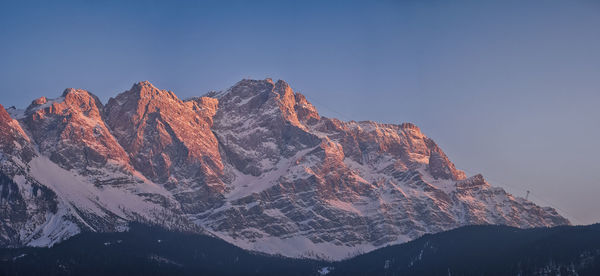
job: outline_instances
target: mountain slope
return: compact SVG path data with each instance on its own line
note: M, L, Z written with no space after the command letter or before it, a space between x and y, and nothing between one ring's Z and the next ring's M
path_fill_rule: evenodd
M295 257L340 259L387 245L405 242L421 236L472 224L500 224L521 227L553 226L570 223L551 208L543 208L488 184L481 175L466 177L433 141L412 124L381 124L373 122L346 122L320 116L315 107L283 81L261 80L242 80L227 90L181 101L173 92L158 89L148 82L141 82L102 105L95 96L84 90L68 89L57 99L38 98L24 111L13 109L0 113L0 127L7 130L2 136L2 173L6 176L1 192L15 195L3 199L0 204L9 211L1 215L8 223L0 233L2 246L48 245L82 231L119 231L132 221L158 224L169 228L209 233L246 249ZM45 201L36 200L30 192L34 186L43 188ZM27 233L15 234L26 224Z

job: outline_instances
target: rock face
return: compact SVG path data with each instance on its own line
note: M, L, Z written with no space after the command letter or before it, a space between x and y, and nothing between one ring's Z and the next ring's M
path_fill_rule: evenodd
M68 89L57 99L38 98L23 112L0 110L0 141L2 172L0 176L2 219L8 223L0 226L0 244L5 246L48 245L82 231L118 231L129 221L151 222L173 228L208 232L243 248L295 257L339 259L387 245L404 242L420 236L471 224L502 224L520 227L550 226L570 223L551 208L543 208L489 185L481 175L466 177L433 141L412 124L381 124L373 122L347 122L320 116L315 107L283 81L261 80L242 80L227 90L181 101L173 92L158 89L148 82L141 82L102 105L97 97L84 90Z
M33 139L38 146L40 153L47 156L54 162L66 169L77 169L83 173L90 173L93 169L106 167L112 164L107 164L110 160L114 164L128 164L128 157L124 150L111 134L102 117L103 107L98 98L85 90L75 89L66 89L59 99L49 100L43 97L33 101L26 111L25 126L30 132Z
M0 105L0 217L3 221L0 225L0 244L7 246L17 246L30 241L31 229L42 225L46 219L46 213L57 213L56 196L51 190L31 179L26 179L27 173L22 165L31 161L35 154L30 140L17 121L12 119L4 107Z
M212 118L216 111L217 100L210 98L198 98L187 101L180 100L172 92L158 89L147 81L136 84L129 90L110 100L105 109L106 120L116 138L128 153L133 167L153 182L159 183L171 192L182 203L185 210L202 210L212 207L216 197L221 197L221 192L226 188L223 179L224 167L219 149L219 142L211 130L213 122Z

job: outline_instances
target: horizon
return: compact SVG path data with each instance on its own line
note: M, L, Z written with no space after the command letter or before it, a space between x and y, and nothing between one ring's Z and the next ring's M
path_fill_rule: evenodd
M504 188L515 196L524 197L530 191L529 199L543 206L554 207L574 224L599 223L600 163L596 159L600 152L596 144L600 137L600 110L596 107L600 99L600 44L600 3L592 1L547 1L484 3L461 1L451 4L436 2L315 2L307 6L292 2L179 2L174 4L158 1L49 3L30 1L26 2L3 2L0 6L0 37L6 43L0 44L2 105L25 109L32 100L43 96L53 98L72 86L94 93L103 102L131 88L131 83L146 79L160 89L172 91L181 99L227 89L243 78L286 80L294 91L304 94L322 115L346 121L374 121L382 123L412 122L443 149L455 165L469 176L481 173L491 185Z

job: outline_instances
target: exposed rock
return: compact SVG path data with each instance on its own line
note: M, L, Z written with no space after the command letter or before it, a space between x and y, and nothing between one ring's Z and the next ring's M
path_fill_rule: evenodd
M217 204L214 198L220 198L225 187L223 183L224 167L219 149L219 142L211 130L214 115L217 109L217 99L199 98L187 101L180 100L172 92L158 89L146 81L135 84L130 90L120 94L115 99L111 98L105 108L106 120L116 138L128 153L134 168L148 178L155 182L164 184L183 204L185 209L199 211Z
M51 160L66 169L77 169L84 173L92 173L93 169L102 168L112 164L126 169L129 162L126 153L109 131L102 117L102 105L96 96L84 90L68 88L64 91L61 97L51 100L43 97L33 102L27 109L23 120L42 154L49 156ZM111 164L106 164L111 160Z
M471 224L503 224L521 227L551 226L570 223L551 208L543 208L488 184L481 174L466 178L465 173L457 169L442 150L413 123L383 124L368 121L348 122L320 116L315 107L283 81L261 80L242 80L225 91L212 93L182 101L172 92L158 89L148 82L137 83L131 89L112 98L104 107L95 96L83 90L68 89L57 99L38 98L28 107L23 118L15 120L0 106L0 146L4 155L0 187L4 206L11 206L1 216L15 222L0 229L0 245L47 245L83 230L114 231L129 221L149 222L172 228L209 232L244 248L296 257L325 258L338 259L391 244L404 242L420 236ZM43 190L45 200L39 201L26 191ZM14 156L30 156L15 161ZM27 230L18 234L19 226ZM35 215L27 210L39 210Z
M7 155L12 155L14 154L19 155L20 159L25 162L29 162L34 154L34 150L27 135L23 130L18 122L11 117L4 107L0 104L0 148L1 152Z

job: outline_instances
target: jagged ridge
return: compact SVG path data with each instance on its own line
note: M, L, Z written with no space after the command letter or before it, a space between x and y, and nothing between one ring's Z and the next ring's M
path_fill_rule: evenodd
M16 110L0 110L2 173L6 176L1 185L2 197L0 205L9 207L1 216L11 222L0 229L3 245L50 244L82 231L113 231L121 229L129 221L142 221L178 228L206 231L244 248L296 257L300 256L337 259L390 244L404 242L423 235L471 224L503 224L520 227L549 226L569 223L552 208L543 208L491 186L479 175L468 178L449 159L439 147L413 124L381 124L373 122L347 122L320 116L315 107L283 81L261 80L242 80L227 90L181 101L173 92L158 89L148 82L141 82L102 105L96 96L84 90L68 89L57 99L38 98L18 117ZM30 190L43 186L46 200L40 202ZM28 220L27 211L38 216Z

